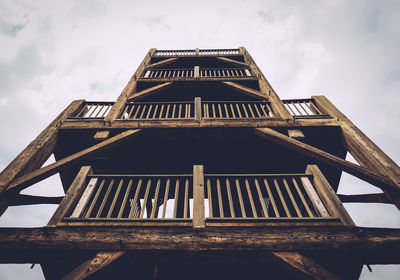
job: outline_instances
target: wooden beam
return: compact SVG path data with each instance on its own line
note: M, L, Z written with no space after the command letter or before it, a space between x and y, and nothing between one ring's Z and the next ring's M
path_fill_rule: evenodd
M72 116L80 110L84 104L85 100L75 100L60 114L40 133L38 137L34 140L0 173L0 217L7 208L8 202L4 192L9 184L14 180L19 177L35 170L41 167L51 155L53 153L56 146L58 135L58 131L63 122L70 116Z
M288 129L288 133L289 137L290 137L297 140L303 140L305 137L303 133L300 129Z
M20 191L50 176L55 174L60 171L72 165L77 164L100 153L108 150L118 145L127 141L134 136L136 136L142 130L138 129L139 130L129 130L121 133L100 143L69 156L62 159L54 163L34 171L21 177L20 177L10 184L10 185L7 189L7 191L13 190Z
M255 75L258 79L260 90L261 92L269 97L274 114L285 120L294 120L293 116L289 112L285 107L282 101L258 67L250 55L244 47L240 47L239 50L241 54L243 54L245 62L249 65L251 70Z
M108 130L100 130L96 132L93 138L94 140L98 141L102 141L108 138L110 133L110 131Z
M235 65L240 66L248 67L248 64L243 62L241 62L231 59L224 57L216 57L217 60L228 63Z
M347 149L360 165L370 170L387 177L398 185L400 182L400 167L388 156L353 123L343 114L324 96L312 96L318 108L336 118L342 129L344 145L345 145ZM383 190L385 194L395 205L400 211L400 193L387 190Z
M60 279L64 280L79 280L84 279L105 267L126 253L123 251L103 251L98 253L92 258L82 264Z
M339 199L340 199L342 203L377 203L392 204L394 203L390 200L388 198L385 194L381 193L375 193L373 194L363 194L349 195L339 194L337 195Z
M151 57L155 54L156 50L157 49L154 48L150 49L146 56L122 92L114 104L108 115L105 117L104 121L109 123L115 120L124 108L127 98L132 95L132 93L136 92L137 82L137 81L142 74L145 68L145 65L149 63L151 61Z
M194 165L193 168L193 228L205 228L205 219L204 198L204 169L203 165Z
M311 259L299 253L295 252L273 252L272 255L276 257L283 266L293 273L299 277L303 277L309 279L328 279L337 280L341 278L330 272L320 265Z
M78 201L85 189L87 182L87 176L92 174L92 170L90 166L82 166L80 170L69 188L60 204L49 221L48 225L53 226L57 225L66 215L67 213L71 211L71 207Z
M146 66L146 70L148 69L152 69L162 66L170 64L177 61L180 58L169 58L152 64L150 64Z
M18 206L27 205L46 204L59 204L63 198L63 196L55 197L36 196L20 194L16 194L8 198L9 204L9 206Z
M35 257L56 251L63 250L134 251L140 250L179 251L269 251L294 251L309 252L322 251L346 254L350 253L362 258L362 262L372 264L383 263L400 263L400 229L342 227L320 226L292 227L270 227L246 228L248 227L236 228L229 227L209 228L199 233L186 227L135 227L135 228L112 226L104 227L82 226L77 227L72 226L68 227L16 228L0 228L0 240L1 260L5 263L7 254L20 256L20 262L25 257L24 252L35 251ZM27 254L25 262L31 261L32 255Z
M291 138L272 129L268 128L256 128L255 130L257 135L293 150L324 163L332 167L342 170L379 188L393 191L400 192L400 186L388 178L370 171L370 170L345 160L314 147Z
M152 94L160 91L172 85L172 82L164 82L166 83L159 84L149 88L143 90L132 94L128 99L127 101L136 101L146 97Z
M227 86L235 90L245 94L253 98L269 101L268 96L259 91L230 81L223 81L222 84Z

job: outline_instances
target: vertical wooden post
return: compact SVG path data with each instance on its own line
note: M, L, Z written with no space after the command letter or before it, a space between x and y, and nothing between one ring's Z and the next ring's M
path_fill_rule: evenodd
M205 219L204 198L204 170L203 165L194 165L193 168L193 228L205 228Z
M344 207L342 203L328 182L323 174L317 166L318 165L308 165L306 169L306 173L313 175L312 183L320 198L323 202L323 204L327 207L329 212L334 215L340 218L343 224L350 226L355 226L354 222Z
M197 48L195 49L196 55L197 55L201 54L199 52L199 48Z
M195 97L194 104L194 111L195 109L194 117L195 121L200 121L202 117L201 101L201 97Z
M342 130L344 143L348 151L356 160L360 166L365 167L381 175L386 176L392 180L396 184L400 187L400 167L388 156L355 125L342 113L324 96L312 96L318 108L319 109L329 114L333 117L337 118ZM382 190L385 194L394 204L400 211L400 193L386 190Z
M200 76L200 71L199 66L194 66L194 78L199 78Z
M4 191L14 180L41 167L51 155L53 153L56 146L58 135L58 130L61 124L69 117L80 111L86 100L75 100L68 107L41 132L39 136L28 145L4 170L0 174L0 217L6 210L8 206L7 198Z
M142 74L145 69L145 66L151 61L151 57L155 54L156 50L157 49L153 48L151 49L150 49L145 58L140 65L118 98L111 109L109 113L104 119L105 122L111 122L115 120L121 112L123 109L126 102L128 98L132 93L136 92L137 81L138 79Z
M285 107L283 103L267 80L244 47L240 47L239 50L240 54L243 54L244 56L245 63L247 63L252 71L257 77L259 83L260 91L268 96L273 110L275 115L285 120L294 120L294 119L289 112Z
M89 166L82 166L70 187L53 215L48 224L48 226L53 226L57 225L61 221L71 208L75 202L79 200L85 189L86 188L87 178L88 175L92 174L92 168Z

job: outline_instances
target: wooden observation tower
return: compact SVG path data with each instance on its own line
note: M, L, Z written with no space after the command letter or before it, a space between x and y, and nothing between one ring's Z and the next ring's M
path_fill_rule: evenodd
M400 229L357 228L341 202L390 203L400 208L400 168L369 139L324 96L314 96L308 99L281 100L261 72L244 47L236 49L200 50L150 50L116 102L76 100L72 102L44 131L21 152L0 175L0 215L10 206L47 203L60 204L46 227L36 228L0 228L0 259L2 263L40 263L46 279L252 279L261 277L267 279L358 279L364 264L400 263ZM336 195L342 170L382 189L383 194ZM58 172L66 195L61 198L22 195L20 191ZM44 163L53 153L57 162L43 167ZM348 151L359 164L344 160Z

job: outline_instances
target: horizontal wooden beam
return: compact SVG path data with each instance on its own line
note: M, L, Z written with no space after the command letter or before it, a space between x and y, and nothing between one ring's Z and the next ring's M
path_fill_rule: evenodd
M224 127L228 126L233 127L281 127L288 128L311 127L325 127L334 126L339 127L336 121L332 119L299 119L294 122L288 122L275 117L270 119L228 119L224 120L216 119L202 119L199 121L193 119L173 120L116 120L110 124L105 123L101 120L81 120L67 121L62 125L61 129L117 129L115 130L124 129L151 128L178 128L185 127L189 128L202 127Z
M36 196L21 194L17 194L8 198L9 204L9 206L34 205L37 204L59 204L63 198L63 196L53 197L40 196Z
M217 60L228 63L235 65L248 67L248 64L243 62L241 62L231 59L224 57L216 57Z
M303 227L268 227L254 228L248 227L234 228L230 227L208 228L202 229L200 235L198 230L190 227L145 227L135 228L111 226L107 227L80 226L79 228L71 227L15 228L0 228L0 238L1 262L7 262L7 253L23 262L24 252L36 251L35 255L42 255L61 250L136 251L150 250L165 251L270 251L313 251L317 250L331 252L357 255L363 263L375 264L382 263L400 263L400 229L372 228L313 226ZM25 259L28 263L31 259Z
M172 85L172 82L164 82L166 83L159 84L149 88L143 90L132 94L130 97L128 97L127 101L136 101L148 96L152 94L160 91Z
M223 81L222 84L231 88L237 91L245 94L253 98L259 99L267 101L268 100L268 96L257 90L238 84L234 82L228 81Z
M180 58L169 58L158 62L147 65L145 69L152 69L162 66L170 64L177 61Z
M291 138L270 128L256 128L255 130L257 135L293 150L324 163L332 167L339 169L382 189L391 190L398 192L400 191L400 186L396 184L388 178L370 171L370 170L321 150L312 146Z
M393 202L389 200L387 196L385 194L381 193L377 193L375 194L362 194L350 195L338 194L339 199L344 203L376 203L393 204Z
M80 163L89 158L102 152L110 149L128 140L132 137L138 134L142 130L138 129L139 130L130 130L123 132L100 143L69 156L62 159L54 163L34 171L16 179L15 181L11 183L7 190L8 191L12 190L18 192L52 175L53 175L69 166Z
M95 273L108 265L126 253L123 251L103 251L98 253L92 258L88 260L66 275L60 279L63 280L76 280L85 279L89 276Z

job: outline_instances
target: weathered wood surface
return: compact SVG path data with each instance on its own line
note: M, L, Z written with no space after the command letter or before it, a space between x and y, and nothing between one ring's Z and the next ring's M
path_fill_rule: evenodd
M382 193L376 193L372 194L363 194L349 195L339 194L337 195L339 199L340 199L342 203L376 203L393 204L391 200L390 201L388 197Z
M101 130L97 131L93 137L93 139L98 141L102 141L108 138L110 133L110 131L108 130Z
M360 165L370 170L387 177L400 188L400 167L388 156L354 124L343 114L324 96L315 96L311 97L315 100L316 105L327 113L336 118L342 129L344 143L349 152L357 161ZM384 192L393 203L400 209L400 193L384 189L383 190Z
M115 120L112 124L107 124L99 120L87 120L71 121L65 122L60 129L125 129L148 128L165 128L196 127L224 127L228 126L233 127L283 127L287 128L310 127L338 126L337 121L330 119L299 119L293 122L288 122L275 117L270 119L228 119L224 120L212 119L204 119L197 121L188 119L176 120Z
M126 253L123 251L103 251L96 254L93 258L88 260L66 275L60 279L64 280L77 280L84 279L105 267Z
M12 181L21 176L39 168L43 165L53 152L57 142L57 133L60 127L65 120L79 111L86 100L75 100L60 114L40 133L38 137L34 140L0 173L0 217L7 208L7 203L6 198L3 192Z
M261 100L268 101L269 99L267 95L259 91L230 81L223 81L222 84L237 91L254 98Z
M87 180L88 175L92 174L92 170L90 166L83 166L78 173L70 187L64 197L60 204L54 213L48 224L49 225L55 225L62 220L62 219L70 209L73 205L80 197L84 190L86 186Z
M340 217L341 221L346 225L351 226L355 226L355 224L351 217L348 213L325 177L320 170L316 165L308 165L306 169L306 173L314 175L312 176L313 185L319 194L319 195L326 206L335 216Z
M204 194L204 167L201 165L194 165L193 168L193 228L205 228L205 217Z
M290 137L297 140L303 140L305 137L303 133L300 129L288 129L288 133L289 137Z
M256 64L250 55L244 47L239 48L240 53L244 56L245 63L249 64L253 73L257 76L259 83L260 91L268 96L272 106L274 113L283 119L288 120L293 120L293 118L289 112L284 106L282 101L276 93L265 77Z
M180 58L167 58L169 59L165 59L155 63L149 64L146 66L145 67L146 71L148 69L153 69L158 67L167 65L177 61Z
M284 267L291 271L296 275L300 277L315 279L327 279L338 280L342 278L340 278L317 263L311 259L299 253L295 252L275 252L271 253L284 265Z
M132 93L136 92L137 81L145 68L145 65L149 63L153 54L157 51L153 48L151 49L150 49L146 56L122 92L117 99L112 108L107 116L104 120L106 122L111 122L115 120L123 109L127 100L128 97L132 95Z
M216 59L222 62L224 62L238 66L241 66L248 67L248 64L246 63L231 59L224 57L216 57Z
M384 176L372 172L368 169L345 160L309 145L291 138L272 129L268 128L256 128L255 130L257 135L272 141L288 148L315 159L335 168L340 169L365 181L373 185L383 189L390 190L400 193L400 187L391 180Z
M136 101L146 97L154 93L156 93L171 86L172 84L172 82L165 82L143 90L132 94L132 95L128 97L127 101Z
M34 171L19 178L12 183L6 190L9 191L14 189L19 191L52 175L53 175L69 166L82 162L87 159L102 152L106 151L118 145L127 141L134 136L135 136L142 130L129 130L119 134L100 143L69 156L62 159L54 163Z
M361 256L364 263L374 264L383 262L390 263L400 263L400 229L341 227L284 227L262 228L207 228L202 230L178 227L157 228L153 227L144 228L86 227L82 226L78 228L72 227L18 228L0 228L0 247L3 256L7 256L8 251L12 254L19 254L22 259L24 251L35 250L38 255L59 250L97 250L101 251L108 250L116 251L133 250L160 250L177 251L184 250L201 251L205 250L212 251L258 251L262 250L273 251L296 251L333 250L338 253L343 253L347 252Z

